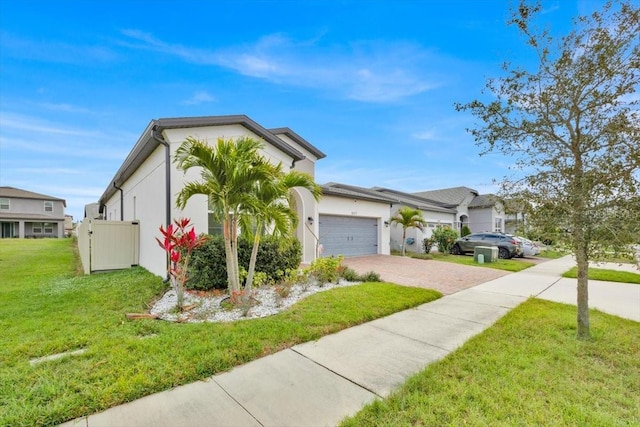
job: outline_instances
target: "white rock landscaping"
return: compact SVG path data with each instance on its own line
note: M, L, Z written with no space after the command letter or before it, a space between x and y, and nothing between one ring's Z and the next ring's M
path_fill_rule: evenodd
M288 296L284 298L280 297L273 286L255 289L252 296L256 303L247 309L240 308L226 309L221 306L222 301L228 298L226 294L219 296L200 296L187 290L184 295L184 307L194 306L185 312L176 312L177 296L173 289L166 292L161 299L156 302L150 310L150 314L157 315L159 319L177 322L229 322L246 319L260 318L276 314L286 309L295 303L307 297L316 293L340 287L346 287L360 284L360 282L351 282L340 280L338 284L328 283L323 285L297 284L292 286Z

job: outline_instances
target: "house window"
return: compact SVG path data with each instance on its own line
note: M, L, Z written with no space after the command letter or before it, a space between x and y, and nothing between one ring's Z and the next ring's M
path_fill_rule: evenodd
M223 235L222 224L215 219L210 200L208 203L208 235Z
M44 223L43 225L44 233L47 234L53 234L53 224L51 223Z
M9 210L10 208L10 199L8 198L0 198L0 210Z
M209 212L208 217L208 234L213 235L221 235L223 234L222 229L222 224L214 219L213 214Z
M495 224L494 231L497 232L502 232L502 227L503 219L501 218L496 218L495 220Z
M44 201L44 211L47 212L53 212L53 202L51 201Z
M32 232L35 234L42 234L43 226L43 224L41 223L33 223L32 228Z

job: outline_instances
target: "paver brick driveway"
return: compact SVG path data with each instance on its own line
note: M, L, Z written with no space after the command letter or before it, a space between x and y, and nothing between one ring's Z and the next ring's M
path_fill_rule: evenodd
M402 285L434 289L439 291L446 295L451 294L506 275L511 273L505 271L489 268L475 267L440 261L415 259L408 257L381 255L354 257L345 258L343 263L360 274L373 271L379 274L382 280Z

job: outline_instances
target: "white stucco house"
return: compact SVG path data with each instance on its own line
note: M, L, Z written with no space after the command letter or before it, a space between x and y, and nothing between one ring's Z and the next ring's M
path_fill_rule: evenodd
M218 227L208 209L208 198L203 194L191 198L183 210L176 208L176 197L186 182L200 179L198 172L192 169L186 174L176 168L173 162L175 151L188 136L213 143L219 138L230 139L242 137L251 137L264 143L263 155L275 163L282 163L285 171L294 170L304 172L314 177L316 162L325 157L324 153L289 128L267 129L244 115L216 116L156 119L150 122L110 182L96 205L87 205L85 217L116 221L134 221L139 223L139 264L155 274L165 276L167 267L165 253L159 248L155 239L160 236L159 227L182 217L190 218L197 233L214 233ZM295 189L296 208L299 220L296 236L303 246L303 263L309 263L317 257L334 255L355 256L379 254L388 255L392 249L400 249L402 245L402 228L390 225L390 218L401 206L410 206L421 210L427 222L426 230L408 229L406 250L423 252L422 242L439 225L448 225L459 231L463 225L468 225L472 231L504 231L504 216L500 203L492 195L480 195L473 189L462 187L414 193L406 193L381 187L365 188L335 183L322 185L323 197L318 203L306 189Z
M456 217L453 225L456 230L460 231L463 226L467 225L472 232L481 232L486 231L501 232L505 232L505 213L502 204L495 195L490 194L484 195L480 195L478 191L464 186L450 188L418 192L412 194L456 211Z
M390 255L391 230L389 221L393 200L372 190L350 185L335 183L327 183L322 186L323 196L319 204L319 239L321 256L343 255L348 256L358 256L379 254Z
M396 214L398 210L404 207L408 207L420 210L427 225L421 230L417 228L408 228L406 232L405 248L407 251L420 253L425 252L422 243L425 238L431 237L434 229L439 226L445 226L454 227L457 211L449 205L442 204L416 195L386 188L374 187L372 190L393 200L394 204L391 212L392 216ZM403 228L398 225L391 225L391 249L396 250L401 250L402 246Z
M121 221L138 221L140 225L139 264L155 274L165 277L167 268L165 253L159 248L155 238L160 236L159 227L167 225L177 218L189 217L197 233L206 233L215 225L208 210L208 198L203 195L193 196L182 211L176 207L176 197L185 182L200 179L197 171L192 170L185 174L176 168L173 162L175 151L188 136L215 143L218 138L252 137L264 143L262 155L276 163L282 163L285 171L294 170L309 173L313 178L315 170L315 162L326 155L289 128L266 129L245 115L224 116L173 118L157 119L150 122L99 199L100 215L103 219ZM318 204L307 189L295 189L295 195L297 212L300 219L296 234L303 247L303 262L311 262L316 256L318 229Z

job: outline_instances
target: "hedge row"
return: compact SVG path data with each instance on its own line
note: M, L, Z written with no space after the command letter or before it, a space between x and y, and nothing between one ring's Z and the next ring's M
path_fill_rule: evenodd
M187 289L201 290L220 289L227 289L227 278L224 242L222 236L212 236L209 240L202 246L193 251L189 269L189 279L186 285ZM278 240L271 238L263 238L260 244L257 257L255 271L265 273L269 282L276 282L282 278L287 269L297 269L300 265L302 258L302 251L300 243L296 240L290 244L284 245ZM238 260L240 268L248 269L253 243L244 239L238 239Z

